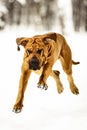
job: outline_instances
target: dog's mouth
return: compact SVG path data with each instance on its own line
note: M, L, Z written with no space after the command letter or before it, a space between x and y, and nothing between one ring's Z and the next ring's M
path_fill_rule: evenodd
M29 65L29 69L34 70L40 70L40 64L39 60L35 57L34 57L30 60Z
M40 70L40 67L38 66L30 66L29 64L29 69L32 70L36 71L34 70Z

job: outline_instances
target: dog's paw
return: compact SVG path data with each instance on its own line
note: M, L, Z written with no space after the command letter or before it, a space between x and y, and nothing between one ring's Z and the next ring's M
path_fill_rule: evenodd
M37 87L42 89L47 90L48 88L47 84L37 84Z
M79 90L75 85L74 83L70 88L72 93L76 95L80 94L79 93Z
M59 86L61 87L58 87L58 93L61 94L62 93L64 89L63 86Z
M23 105L15 104L13 108L12 112L16 113L20 113L22 110Z
M74 88L76 89L73 89L72 93L76 95L80 94L79 93L79 92L78 88Z
M21 109L13 109L12 112L16 113L20 113L21 111Z

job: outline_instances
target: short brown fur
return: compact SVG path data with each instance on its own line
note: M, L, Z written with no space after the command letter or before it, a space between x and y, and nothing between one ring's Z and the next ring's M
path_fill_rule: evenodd
M57 87L58 93L62 93L63 91L63 86L60 80L59 76L60 72L56 70L52 70L52 68L57 59L59 59L61 63L63 69L67 76L70 87L71 92L76 95L79 94L79 90L78 89L74 83L74 81L72 75L72 64L79 64L79 62L74 62L72 59L72 55L71 50L67 43L65 39L62 35L55 33L49 33L42 35L38 35L31 38L27 38L23 37L21 38L17 38L16 41L18 45L18 49L20 49L19 47L20 45L24 46L25 50L22 66L22 73L20 78L18 95L16 101L16 102L13 108L13 111L17 113L20 112L23 106L23 102L24 94L27 84L29 78L32 71L37 72L39 71L40 75L41 74L40 78L38 82L38 87L41 88L41 87L46 90L48 87L46 83L47 80L49 76L51 76L55 79Z

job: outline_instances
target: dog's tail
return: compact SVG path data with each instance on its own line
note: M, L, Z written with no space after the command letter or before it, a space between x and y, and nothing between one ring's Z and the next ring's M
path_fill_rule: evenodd
M76 62L72 60L72 64L76 65L79 64L80 64L80 62Z

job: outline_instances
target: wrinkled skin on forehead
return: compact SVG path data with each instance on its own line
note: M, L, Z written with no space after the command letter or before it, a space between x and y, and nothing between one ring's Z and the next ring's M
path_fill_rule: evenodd
M29 38L27 43L25 47L26 50L29 49L35 54L37 51L42 49L43 52L46 57L47 55L47 49L45 45L42 41L43 40L39 38L33 39L35 38ZM38 54L39 54L39 53L38 52Z
M27 38L27 43L25 47L25 50L24 59L26 63L27 61L28 65L34 56L38 61L39 63L39 68L41 68L46 62L48 52L47 48L43 43L41 39L37 38L29 38L28 40Z

